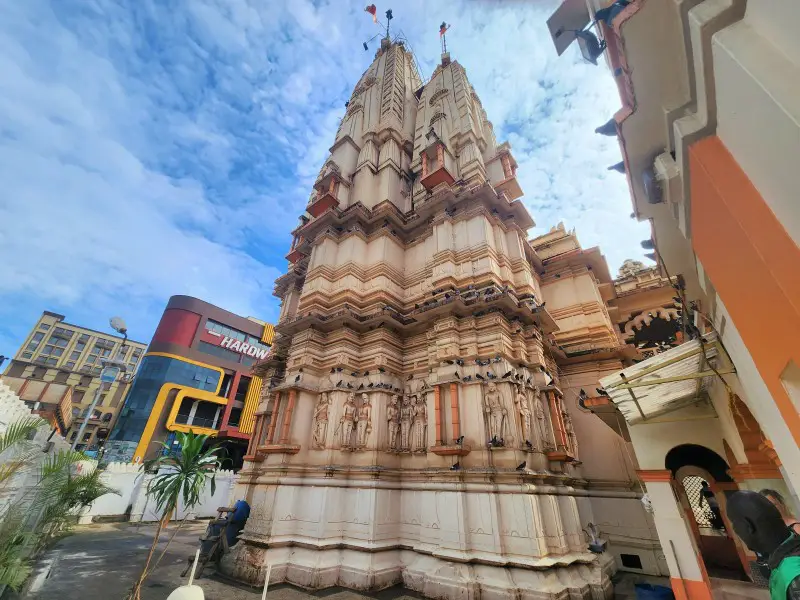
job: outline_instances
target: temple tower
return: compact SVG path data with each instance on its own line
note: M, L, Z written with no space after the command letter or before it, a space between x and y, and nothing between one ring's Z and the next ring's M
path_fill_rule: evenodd
M540 598L609 598L610 556L589 554L584 533L593 509L581 482L575 428L563 402L553 344L557 324L543 304L539 278L544 265L525 235L534 223L521 201L510 145L496 142L492 127L463 67L446 54L425 86L405 45L385 39L356 87L294 236L287 273L277 280L275 292L283 302L272 354L257 370L268 381L237 493L249 501L253 509L241 540L223 566L230 575L253 582L263 581L266 561L273 563L272 579L315 589L338 585L360 589L379 589L401 583L428 596L441 598L506 597L511 593Z

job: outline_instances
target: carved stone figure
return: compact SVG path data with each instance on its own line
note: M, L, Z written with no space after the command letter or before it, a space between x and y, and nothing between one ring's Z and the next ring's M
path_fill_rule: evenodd
M427 407L424 393L422 396L418 398L413 406L413 412L412 437L413 441L412 448L415 451L419 451L423 452L426 450L427 428Z
M535 398L534 403L534 408L537 430L540 442L544 450L552 450L553 447L548 430L547 419L547 413L542 398Z
M392 395L388 406L386 415L388 427L388 450L398 450L398 436L400 425L400 409L398 405L399 401L399 395Z
M490 382L484 397L484 411L488 418L490 440L491 439L503 440L504 436L504 427L507 414L507 410L502 406L501 397L494 382Z
M356 417L357 408L355 402L355 394L351 392L347 397L343 408L344 412L340 420L341 437L340 444L343 449L350 449L353 447L352 440Z
M576 432L575 432L571 416L566 411L562 411L562 416L564 423L565 430L570 447L572 456L577 459L578 457L578 442Z
M329 416L329 406L331 402L328 393L324 392L320 395L314 411L313 420L312 447L319 449L325 448Z
M362 401L357 414L357 439L356 446L362 448L366 446L368 437L372 430L371 421L371 408L370 398L367 393L363 393L361 397Z
M523 386L519 385L516 392L515 401L520 417L523 433L523 439L532 443L534 447L538 448L533 430L533 415Z
M404 396L400 410L400 450L410 450L410 433L413 415L413 408L410 396Z

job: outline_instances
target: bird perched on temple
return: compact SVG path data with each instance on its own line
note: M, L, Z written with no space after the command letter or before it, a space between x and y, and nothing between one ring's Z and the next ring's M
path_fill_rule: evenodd
M385 369L383 367L379 367L378 369L380 373L385 373Z
M374 383L370 383L367 387L369 388L373 388L374 387Z
M462 435L455 440L455 442L458 446L459 445L463 444L464 438L466 436Z
M502 361L502 359L500 355L497 355L493 360L493 362L498 363Z
M298 374L295 378L294 381L295 383L299 382L299 381L301 377L302 376Z
M462 378L463 383L464 382L467 382L472 380L472 376L466 376Z
M409 374L407 378L407 381L411 381L413 378L414 377L413 374Z
M464 365L464 361L460 359L456 359L455 363L460 366L462 366Z
M454 361L452 360L447 360L443 361L445 364L449 364L450 365L454 364Z
M526 467L526 461L524 461L516 467L516 470L519 471L523 471Z
M369 376L369 371L365 371L363 375L363 376L367 377L365 376Z
M609 394L602 388L596 388L597 393L601 396L608 397L609 397Z
M450 468L451 471L455 471L460 470L460 464L459 462L455 462Z
M337 367L336 370L338 372L342 372L343 370L343 368L341 367Z
M357 389L360 390L364 388L364 384L362 382L358 387Z
M331 368L330 373L335 373L336 371L336 369L335 368Z
M353 385L352 384L348 382L346 385L348 389L353 389Z
M475 375L476 378L481 380L485 380L485 378L479 373Z
M488 379L495 379L497 378L495 374L494 376L494 373L490 371L491 372L487 372L487 375Z
M341 387L341 386L343 382L343 380L339 380L336 385L336 387Z
M504 374L503 374L502 378L504 379L510 377L512 375L512 371L509 371Z
M533 449L533 445L532 444L529 440L525 440L525 444L528 449Z
M526 381L527 384L530 384L531 382L531 377L528 377Z
M351 372L351 376L354 377L358 376L358 373L356 372Z
M458 372L455 372L454 375L456 379L460 379L460 376Z

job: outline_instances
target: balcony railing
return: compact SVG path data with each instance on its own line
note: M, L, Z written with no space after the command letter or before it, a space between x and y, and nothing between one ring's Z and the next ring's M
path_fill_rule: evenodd
M207 418L195 417L191 419L188 414L177 414L175 422L178 424L201 427L211 429L215 428L214 418Z

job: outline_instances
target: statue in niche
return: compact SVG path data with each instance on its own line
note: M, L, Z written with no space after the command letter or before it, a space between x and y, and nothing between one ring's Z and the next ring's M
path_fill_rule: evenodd
M553 450L554 446L552 445L548 431L547 418L547 413L542 398L534 398L534 410L538 435L544 450Z
M533 428L533 416L525 390L522 385L518 385L515 397L515 401L520 417L523 433L523 438L525 442L530 442L536 449L539 445L535 443Z
M562 411L562 417L564 422L564 426L572 456L576 459L578 459L578 444L577 437L571 417L566 411Z
M484 396L484 411L488 418L489 432L490 439L499 441L502 446L504 436L504 427L507 414L507 410L503 407L500 394L495 383L490 381L487 391Z
M347 397L343 409L343 414L340 420L341 437L340 444L342 449L353 449L352 438L355 424L357 408L355 402L355 394L351 392Z
M413 408L410 396L404 396L402 402L400 409L400 443L399 450L404 451L410 450L410 433L413 416Z
M388 427L388 450L398 450L398 437L400 426L400 409L398 405L399 401L399 396L395 394L391 396L386 415Z
M357 414L357 438L356 447L361 448L365 447L367 444L367 439L372 430L371 423L371 411L372 409L369 395L366 393L362 393L361 397L362 401Z
M331 403L328 393L324 392L320 395L314 411L313 420L312 447L322 450L325 446L329 416L329 406Z
M413 407L413 415L412 434L413 442L412 451L426 452L427 428L427 408L425 394L423 394L415 400Z

